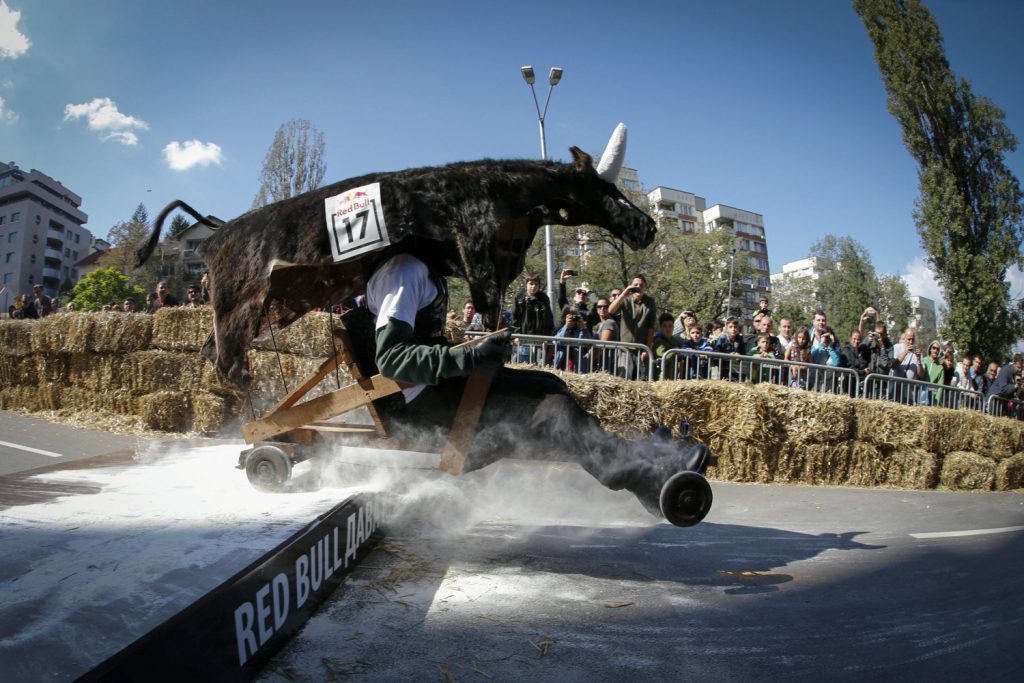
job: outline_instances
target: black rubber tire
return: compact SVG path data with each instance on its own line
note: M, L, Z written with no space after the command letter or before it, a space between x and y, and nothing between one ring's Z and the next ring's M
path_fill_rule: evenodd
M252 450L247 456L245 462L246 475L251 485L258 490L276 492L283 490L291 476L292 468L292 462L288 455L282 450L274 446L260 446Z
M702 521L709 511L713 501L712 489L706 479L700 473L685 471L676 474L669 478L662 487L659 501L662 513L669 522L676 526L687 527L695 525Z

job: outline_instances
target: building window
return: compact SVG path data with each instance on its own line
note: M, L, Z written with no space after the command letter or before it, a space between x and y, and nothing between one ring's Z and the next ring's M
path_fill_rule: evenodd
M20 212L13 212L11 215L11 223L15 222L20 221Z

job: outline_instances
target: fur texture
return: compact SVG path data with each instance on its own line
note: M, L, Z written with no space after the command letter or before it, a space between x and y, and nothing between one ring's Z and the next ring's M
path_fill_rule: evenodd
M597 176L591 157L574 146L572 163L486 160L368 175L341 182L249 212L227 223L201 245L200 252L208 267L215 328L203 351L226 379L243 388L250 383L245 351L255 337L288 324L315 307L330 306L362 293L376 265L399 251L414 254L442 274L466 278L472 297L490 330L497 322L502 293L524 267L525 255L539 227L547 223L570 226L593 224L607 229L635 249L646 247L654 239L654 220L628 201L614 185ZM392 245L339 264L332 261L325 220L324 200L346 190L377 182L381 183L381 198ZM159 238L160 223L137 255L144 262Z

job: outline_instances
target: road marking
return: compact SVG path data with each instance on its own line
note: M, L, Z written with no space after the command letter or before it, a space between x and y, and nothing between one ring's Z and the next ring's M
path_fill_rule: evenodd
M0 446L4 446L34 453L50 457L56 457L54 458L64 457L62 454L21 445L4 441L0 441Z
M908 534L912 537L920 539L939 538L970 536L1004 533L1024 530L1024 526L1014 526L1009 527L943 532L917 533Z

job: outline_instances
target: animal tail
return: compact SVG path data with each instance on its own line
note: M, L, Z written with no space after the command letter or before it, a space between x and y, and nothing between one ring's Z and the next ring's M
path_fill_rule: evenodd
M154 222L154 228L147 241L136 250L135 268L141 267L147 260L158 243L163 223L169 214L176 209L180 209L194 218L200 223L216 229L224 225L224 221L203 216L190 206L181 200L175 200L166 206L157 217Z

